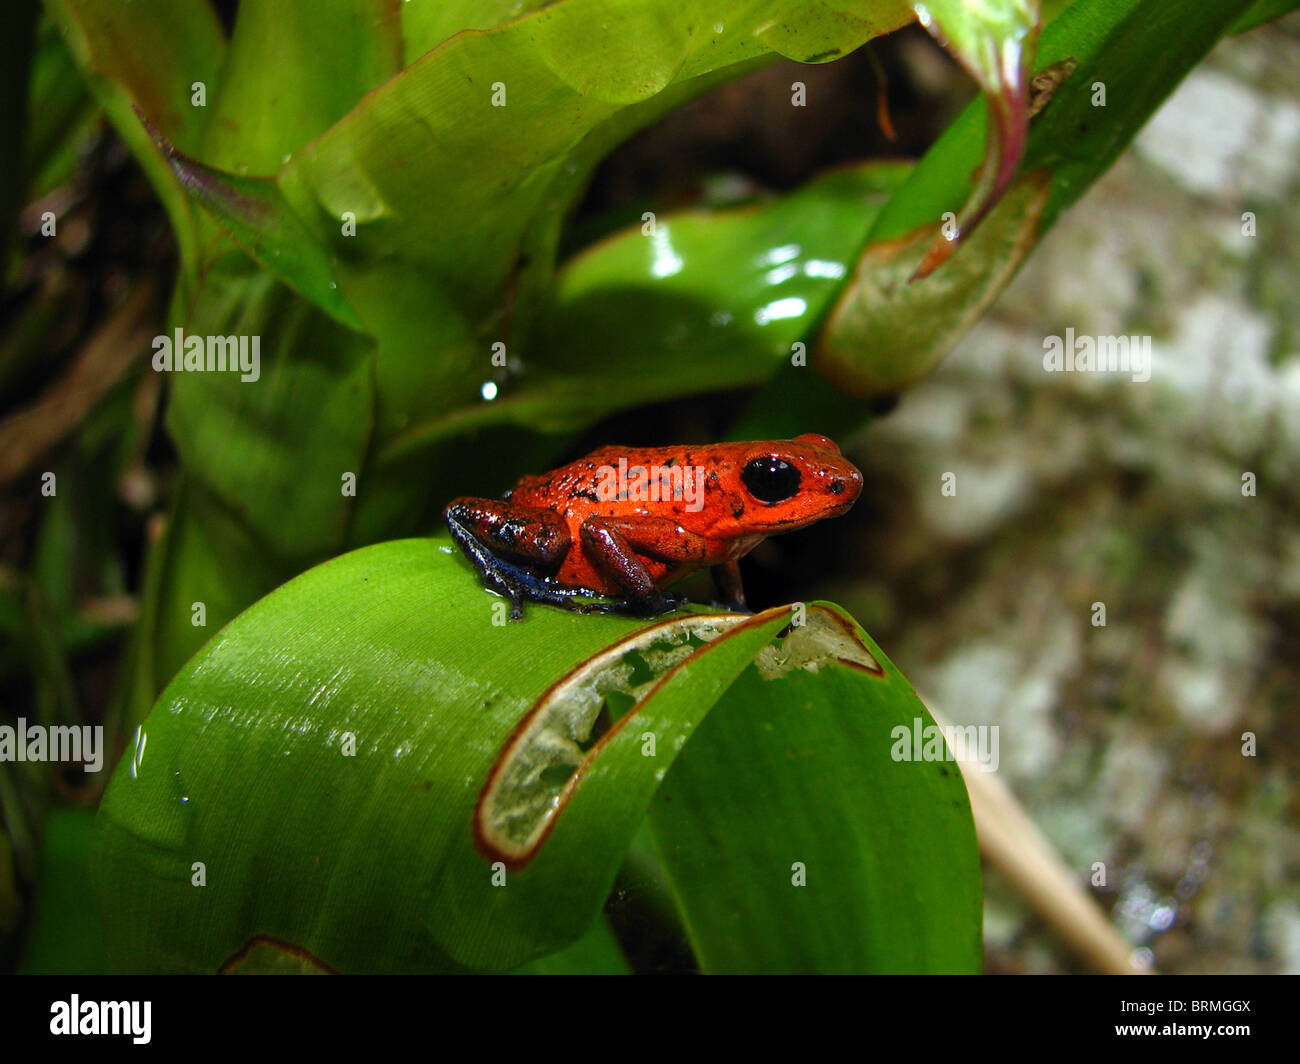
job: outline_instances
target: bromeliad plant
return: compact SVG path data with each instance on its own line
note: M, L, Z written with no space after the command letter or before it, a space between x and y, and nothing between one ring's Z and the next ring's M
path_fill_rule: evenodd
M228 37L207 0L49 0L48 9L101 104L165 203L182 255L166 334L258 337L261 362L255 384L231 374L171 372L168 423L184 475L149 567L123 714L133 741L101 806L94 856L111 964L135 970L624 970L628 962L600 909L615 882L653 928L682 936L701 970L977 970L980 958L980 873L966 792L951 764L892 761L893 730L928 718L907 683L855 622L829 603L732 616L699 609L658 624L533 608L524 622L499 625L472 572L446 540L423 540L448 498L483 492L550 463L584 426L634 405L741 386L758 389L735 439L849 431L864 421L863 399L896 393L929 369L990 304L1058 214L1107 168L1162 99L1219 38L1291 5L1113 0L1056 3L1040 35L1036 0L820 0L558 0L552 3L263 0L242 5ZM918 163L857 165L754 208L658 217L558 262L564 222L598 162L619 142L686 100L779 57L827 63L918 16L964 63L985 94Z

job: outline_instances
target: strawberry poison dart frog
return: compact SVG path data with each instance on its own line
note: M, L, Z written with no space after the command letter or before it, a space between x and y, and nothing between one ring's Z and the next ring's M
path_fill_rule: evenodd
M792 440L641 448L605 447L549 473L525 477L501 499L456 498L443 513L452 536L479 572L485 584L512 600L511 619L520 617L524 599L586 612L613 612L652 616L674 609L683 601L664 593L664 587L703 567L711 567L720 593L730 607L745 609L738 560L768 536L795 530L850 510L862 490L862 474L828 437L808 433Z

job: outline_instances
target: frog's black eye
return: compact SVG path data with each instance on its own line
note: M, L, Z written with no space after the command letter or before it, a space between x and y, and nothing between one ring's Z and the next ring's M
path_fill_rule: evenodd
M800 489L800 472L795 466L775 456L766 456L750 460L741 471L741 480L751 495L762 502L773 504L793 497Z

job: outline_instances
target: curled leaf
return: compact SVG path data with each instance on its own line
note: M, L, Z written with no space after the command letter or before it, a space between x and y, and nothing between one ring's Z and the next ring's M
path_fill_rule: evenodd
M845 390L865 399L896 393L932 368L995 300L1038 240L1040 219L1052 187L1048 174L1038 170L1021 178L971 239L967 251L923 284L911 284L919 259L929 254L930 230L927 226L907 236L870 244L859 261L849 287L830 314L813 364Z
M980 87L988 103L989 119L984 160L979 170L975 184L949 232L937 235L910 279L923 280L948 259L997 204L1013 181L1025 150L1028 124L1028 79L1033 61L1040 17L1039 0L986 0L973 4L960 0L914 0L913 6L922 25L964 65Z

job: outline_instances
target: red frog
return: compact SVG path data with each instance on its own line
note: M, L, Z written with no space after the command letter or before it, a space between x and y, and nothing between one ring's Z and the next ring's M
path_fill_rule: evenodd
M485 584L512 601L511 619L519 619L524 598L584 612L616 612L652 616L674 609L683 601L665 594L664 587L706 566L711 567L720 592L731 608L746 608L738 561L767 536L796 530L849 511L862 490L862 474L828 437L808 433L792 440L640 448L606 447L548 473L525 477L500 500L466 497L455 499L443 513L452 536L478 570Z

